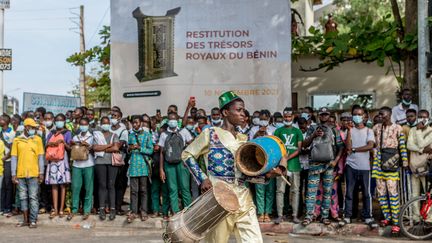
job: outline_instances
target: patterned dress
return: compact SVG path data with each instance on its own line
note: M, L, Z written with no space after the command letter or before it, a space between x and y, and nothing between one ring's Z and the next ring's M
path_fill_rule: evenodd
M58 185L71 183L71 174L69 164L68 154L67 153L65 149L64 157L63 160L58 162L54 162L48 161L48 163L45 178L45 184L50 185ZM63 135L64 137L64 141L69 145L72 138L71 133L70 131L66 131ZM50 132L50 133L47 138L47 141L51 140L50 139L53 135L54 134Z
M128 141L128 145L135 145L139 143L141 147L138 149L131 151L131 156L129 162L129 176L134 177L149 176L151 167L150 169L148 165L149 160L151 160L151 156L153 152L153 141L151 133L145 131L141 131L138 133L133 131L129 134Z

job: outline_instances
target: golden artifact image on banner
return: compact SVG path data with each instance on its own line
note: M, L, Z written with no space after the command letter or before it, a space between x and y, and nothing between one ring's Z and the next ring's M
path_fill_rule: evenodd
M174 71L174 27L175 15L179 13L181 8L170 9L165 16L147 16L142 13L139 7L133 11L134 18L136 18L138 26L139 66L139 70L135 75L140 82L169 77L178 75Z

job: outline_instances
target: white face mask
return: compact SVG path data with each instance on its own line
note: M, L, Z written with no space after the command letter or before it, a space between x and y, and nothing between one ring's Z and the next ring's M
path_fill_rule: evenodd
M260 120L259 122L259 126L266 127L269 125L269 121L267 120Z
M257 117L253 118L252 121L253 125L258 126L260 121L261 120Z
M289 126L291 126L293 123L293 121L289 121L289 122L284 120L283 124L284 122L284 125Z
M212 125L221 125L222 123L222 119L216 119L212 120Z
M47 120L49 121L44 121L45 128L46 127L51 127L53 125L53 121Z
M176 120L169 120L168 122L168 126L172 129L177 127L178 125L178 121Z

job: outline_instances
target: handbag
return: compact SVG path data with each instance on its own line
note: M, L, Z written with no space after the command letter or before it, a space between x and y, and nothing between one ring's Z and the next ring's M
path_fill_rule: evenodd
M117 153L112 153L112 166L117 166L115 167L124 166L125 164L125 163L123 159L123 155L119 152L115 152ZM111 144L113 141L114 134L112 134L110 142Z
M380 149L381 155L381 167L382 171L387 172L396 172L398 169L400 165L400 157L399 150L396 148L382 148L383 143L383 139L384 127L382 124L381 133Z

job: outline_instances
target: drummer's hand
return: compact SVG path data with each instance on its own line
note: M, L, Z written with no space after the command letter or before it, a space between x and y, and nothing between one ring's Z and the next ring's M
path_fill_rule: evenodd
M212 184L210 180L208 179L209 178L205 179L201 185L201 191L204 192L205 192L211 189L212 188Z
M274 178L280 176L284 175L283 174L283 172L281 168L279 167L277 167L273 169L267 173L265 175L266 178Z
M163 183L165 183L166 177L164 170L160 170L160 178Z

